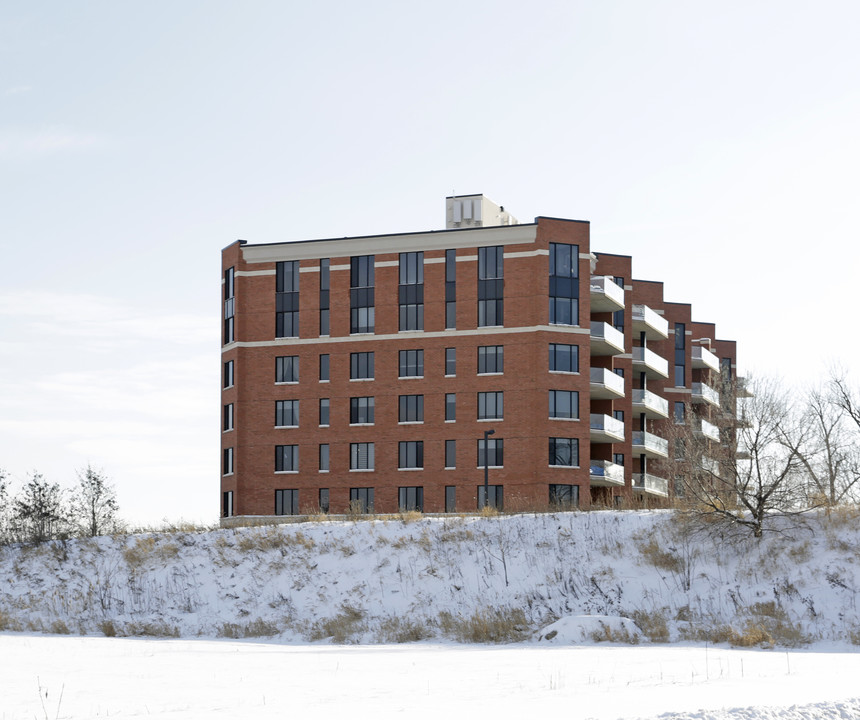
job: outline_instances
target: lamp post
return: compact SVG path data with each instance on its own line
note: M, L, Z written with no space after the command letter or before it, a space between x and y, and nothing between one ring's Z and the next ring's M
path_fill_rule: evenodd
M487 508L489 504L488 489L489 454L488 438L495 433L495 429L490 429L483 432L484 438L485 451L484 466L484 508Z

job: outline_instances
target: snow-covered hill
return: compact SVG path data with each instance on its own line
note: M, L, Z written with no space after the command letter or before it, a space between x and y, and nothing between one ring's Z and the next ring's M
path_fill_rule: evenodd
M552 644L601 640L638 642L689 640L792 646L821 641L860 644L860 614L856 605L860 580L860 524L854 512L810 517L807 528L732 543L688 534L671 512L628 511L477 517L394 517L387 519L318 522L197 532L154 533L0 548L0 630L39 630L85 634L249 637L278 636L282 641L403 642L430 638L497 642L531 639Z

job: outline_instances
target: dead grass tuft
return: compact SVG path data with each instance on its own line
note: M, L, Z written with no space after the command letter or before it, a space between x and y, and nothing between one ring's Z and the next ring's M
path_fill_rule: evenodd
M633 613L633 621L642 632L651 642L658 643L665 643L670 641L670 635L666 615L668 608L662 608L649 611L643 610L638 610Z
M592 632L590 637L594 643L605 642L634 645L638 645L640 641L639 636L630 632L627 627L612 628L609 624L600 622L600 629Z
M66 635L71 633L70 629L62 619L55 619L51 624L49 628L49 632L53 634L61 634Z
M280 633L280 629L274 624L259 618L255 620L244 624L230 623L223 623L217 630L217 637L238 639L260 637L271 637Z
M465 618L446 611L440 613L438 623L440 628L445 635L456 639L461 642L474 643L506 643L522 641L530 637L531 631L523 609L503 607L478 610L470 617Z
M427 639L433 636L432 629L425 623L397 616L393 616L384 619L379 625L378 640L383 643L403 643L416 642Z
M322 619L313 624L308 634L309 640L314 641L329 639L336 644L349 644L357 642L357 635L366 630L366 625L363 621L365 614L363 610L344 604L341 608L341 612L332 618Z
M239 534L237 545L238 549L243 552L281 550L291 547L302 547L308 550L313 550L316 544L314 540L306 536L301 532L292 532L279 526L266 526L261 528L246 529Z
M684 573L685 564L683 559L671 551L664 549L664 545L655 538L651 537L647 542L641 543L638 546L641 553L646 562L656 568L678 574Z

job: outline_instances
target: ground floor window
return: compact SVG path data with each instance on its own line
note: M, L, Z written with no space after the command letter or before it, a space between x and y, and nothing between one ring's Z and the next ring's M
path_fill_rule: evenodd
M579 486L567 484L549 484L549 502L551 506L562 508L579 508Z
M399 487L399 508L401 512L408 511L414 511L423 512L424 507L423 500L423 487Z
M299 514L299 491L296 489L280 489L275 491L275 515L295 515Z
M488 506L494 508L499 511L503 510L503 485L489 485L487 497L488 499ZM479 485L477 494L478 500L477 506L480 511L485 506L485 489L483 485Z
M232 517L234 514L234 491L225 491L223 494L222 517Z
M456 512L456 486L445 486L445 513L452 513Z
M330 505L330 497L328 488L323 488L319 490L319 508L321 513L328 513Z
M365 514L373 511L374 503L374 488L360 487L350 489L350 510L354 512Z

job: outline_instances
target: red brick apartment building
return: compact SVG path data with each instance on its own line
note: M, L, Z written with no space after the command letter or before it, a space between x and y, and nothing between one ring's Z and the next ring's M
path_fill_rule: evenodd
M694 322L690 305L664 301L662 283L633 279L631 257L591 252L588 222L544 217L523 225L481 195L446 198L446 231L263 244L235 242L223 250L222 425L222 519L321 512L418 510L435 513L473 511L485 503L509 510L605 505L626 506L642 500L658 505L670 499L675 470L668 439L673 422L694 422L696 431L719 446L721 419L734 410L719 392L720 378L735 374L736 342L716 339L714 324Z

